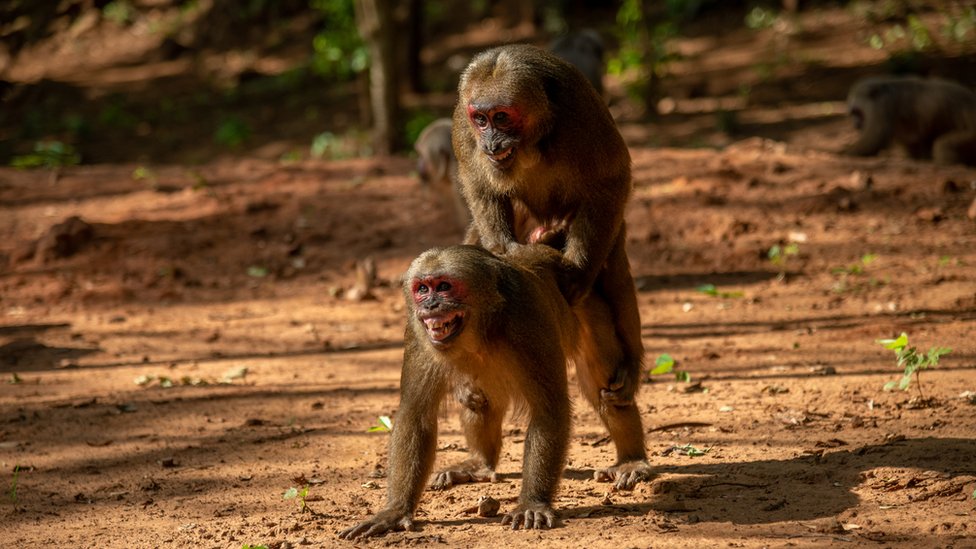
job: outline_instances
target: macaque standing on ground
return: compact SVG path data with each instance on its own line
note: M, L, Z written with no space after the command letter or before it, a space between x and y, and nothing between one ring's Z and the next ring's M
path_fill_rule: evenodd
M553 498L565 464L570 428L570 403L567 386L566 358L574 351L578 335L576 320L559 289L558 278L564 274L562 255L552 248L541 244L521 247L502 259L477 246L458 246L429 250L413 261L404 278L404 293L408 313L400 391L401 399L390 438L387 506L373 517L339 533L345 539L378 535L393 530L413 530L413 517L435 462L438 414L442 400L452 391L464 403L461 419L470 454L467 460L435 476L435 483L493 479L501 451L503 418L513 404L527 412L521 491L516 509L504 516L501 523L524 529L548 528L554 525ZM468 477L444 477L463 471Z
M459 181L474 220L464 242L480 245L497 254L504 254L532 242L547 242L559 248L572 271L559 284L581 326L585 360L576 361L582 395L596 408L617 449L617 463L596 473L598 480L614 482L616 489L629 489L651 476L635 395L640 383L643 360L643 348L636 293L625 248L624 209L631 191L630 155L603 100L578 69L550 52L528 45L510 45L489 50L476 56L462 74L453 125L453 143L459 166ZM604 325L610 325L608 342L589 336L605 332Z

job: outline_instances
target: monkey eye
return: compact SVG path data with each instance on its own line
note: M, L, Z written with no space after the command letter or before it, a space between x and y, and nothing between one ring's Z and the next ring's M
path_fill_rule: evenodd
M492 118L494 124L500 126L504 126L508 123L510 119L508 113L503 111L499 111L494 114Z
M478 112L473 114L471 118L477 126L481 128L485 128L488 123L488 118L482 113Z
M450 283L446 282L441 282L437 285L436 290L438 292L447 292L451 290L452 289L452 285Z
M429 291L429 287L424 284L420 284L416 287L415 292L419 294L427 294Z

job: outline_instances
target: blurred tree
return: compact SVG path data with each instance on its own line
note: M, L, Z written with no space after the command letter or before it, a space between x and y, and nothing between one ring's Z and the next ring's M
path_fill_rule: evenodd
M398 74L394 44L395 29L393 7L393 0L355 0L356 20L360 34L367 46L369 57L369 91L374 152L381 155L389 155L399 149L401 132L398 131L399 125Z

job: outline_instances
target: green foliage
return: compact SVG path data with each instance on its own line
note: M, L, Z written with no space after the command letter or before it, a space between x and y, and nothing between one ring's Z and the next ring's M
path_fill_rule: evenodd
M696 291L712 297L716 297L724 299L739 298L743 297L744 293L740 291L733 291L729 292L725 291L721 291L713 284L705 284L698 287Z
M388 432L392 430L392 419L388 416L383 415L378 417L378 424L369 428L366 432Z
M240 146L250 138L251 132L250 126L243 120L235 116L227 116L220 121L214 135L214 139L217 143L228 147L235 148Z
M309 491L309 486L306 485L300 489L296 487L291 487L285 491L282 497L283 500L298 499L300 513L308 510L306 499Z
M21 384L23 380L22 379L16 372L12 372L9 377L8 382L10 384Z
M20 469L20 465L15 465L13 471L13 475L8 496L12 503L17 503L17 488Z
M675 376L675 380L679 382L691 382L691 376L688 372L674 369L676 362L671 355L665 353L658 356L653 367L648 374L652 376L668 374L673 372Z
M646 14L643 0L624 0L616 15L619 46L617 55L608 59L607 68L609 73L619 75L632 71L636 72L627 89L630 95L650 106L656 99L658 81L667 74L667 65L677 57L671 50L670 42L678 33L678 24L685 9L691 2L676 0L665 2L665 14L662 18L651 21Z
M33 152L28 154L14 157L11 161L11 167L24 169L39 168L57 168L79 164L81 160L80 156L70 144L66 144L59 141L42 141L36 143Z
M799 245L796 243L790 243L783 246L775 244L767 251L767 257L772 264L779 266L784 265L789 258L799 254Z
M242 545L242 549L268 549L268 546L264 545L252 545L246 543Z
M313 50L312 69L318 74L340 81L348 80L365 70L369 64L367 51L356 26L353 2L349 0L310 0L311 7L321 12L324 21L323 28L313 39Z
M656 359L654 368L650 371L650 375L659 375L672 372L675 362L673 358L668 354L662 354Z
M970 7L961 14L957 16L951 14L947 15L943 23L941 32L944 37L955 42L964 42L976 29L976 8Z
M920 354L914 346L909 346L907 334L903 332L898 338L877 340L886 349L892 350L896 353L898 367L904 368L903 376L900 381L893 381L886 384L883 389L887 391L896 388L906 391L911 383L912 374L916 377L918 391L920 396L922 395L919 375L921 370L937 366L940 358L951 352L951 348L941 347L932 347L927 354Z
M871 277L866 280L862 278L866 273L869 266L879 258L878 254L868 253L863 255L858 262L843 266L834 267L829 271L835 276L839 278L832 288L834 292L840 293L852 291L859 292L867 289L886 285L889 280Z
M760 30L770 28L774 25L778 16L774 11L760 6L754 6L747 14L745 18L745 23L747 27L753 30Z
M114 0L105 5L102 9L102 14L104 18L120 26L127 25L133 21L135 14L135 10L128 0Z

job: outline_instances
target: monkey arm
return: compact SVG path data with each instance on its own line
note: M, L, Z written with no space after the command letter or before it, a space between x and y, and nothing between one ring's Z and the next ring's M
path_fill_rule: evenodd
M435 460L437 433L437 412L446 387L444 376L436 363L425 361L425 355L409 325L401 380L401 403L395 418L389 446L388 486L387 503L384 509L371 518L341 532L338 536L343 539L376 536L395 530L414 530L413 515L418 505Z
M507 197L484 193L472 197L469 201L475 222L474 226L477 230L477 234L483 247L497 254L505 253L506 249L516 242L514 232L515 216L513 203Z
M571 304L575 303L589 292L605 265L613 246L609 244L616 241L623 222L621 217L606 214L610 210L604 209L604 204L598 203L584 206L570 225L564 254L567 261L577 271L574 283L568 288L562 288L567 299Z

